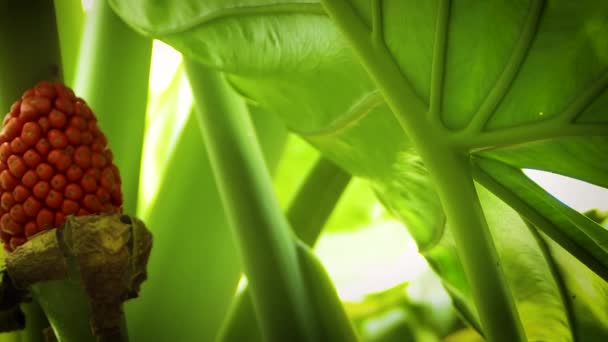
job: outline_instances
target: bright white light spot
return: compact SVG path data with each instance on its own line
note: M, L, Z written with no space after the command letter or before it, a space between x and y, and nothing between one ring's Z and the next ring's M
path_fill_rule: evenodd
M151 64L151 69L149 83L150 81L150 95L153 96L158 94L165 90L169 85L174 76L174 75L182 61L182 55L170 46L158 40L153 40L153 50Z
M95 0L82 0L82 5L83 9L85 12L90 10L91 9L93 5ZM100 1L104 1L102 0L97 0Z
M423 257L417 253L417 247L403 226L395 220L386 220L374 224L370 227L351 232L335 232L322 235L315 251L330 275L342 300L354 302L362 300L367 294L382 291L402 283L413 280L428 267Z
M580 212L584 212L591 209L608 210L608 189L603 188L589 183L572 178L544 171L529 169L524 169L523 172L535 182L542 187L553 196L572 208Z

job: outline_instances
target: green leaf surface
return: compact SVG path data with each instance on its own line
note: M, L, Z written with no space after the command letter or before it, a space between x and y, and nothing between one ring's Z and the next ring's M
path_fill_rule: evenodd
M485 216L477 216L476 195L471 191L473 170L467 169L468 158L479 156L496 162L502 167L484 170L488 176L511 190L525 188L512 198L491 185L487 188L530 221L519 202L534 210L538 217L562 232L561 245L579 246L567 251L582 259L585 252L603 265L604 233L573 211L550 198L523 175L506 177L503 168L515 172L524 167L559 173L608 188L606 162L608 127L608 43L608 5L603 1L436 1L328 0L323 3L330 17L315 3L253 1L191 1L161 5L145 0L126 3L111 1L112 6L125 21L146 34L165 40L183 53L212 68L226 72L230 85L253 104L282 117L286 125L352 174L368 179L385 205L404 222L454 298L456 306L477 328L501 323L502 315L477 315L471 290L471 279L480 284L489 276L507 299L495 307L509 318L509 294L503 290L511 287L528 338L571 339L566 332L568 309L561 298L575 283L569 281L560 289L550 268L557 258L545 252L519 219L514 224L518 231L509 233L496 212L513 213L501 203L499 211L487 210L488 203L497 202L478 190ZM529 272L533 265L539 291L549 296L525 301L527 280L492 266L494 243L484 235L489 224L501 262L514 270ZM486 259L485 270L463 265L463 253L476 253L482 243L487 249ZM541 324L538 320L539 309L552 303L551 313ZM447 223L466 214L478 231L469 231L465 220ZM460 228L478 241L467 249ZM478 305L493 305L491 297L474 299ZM467 194L459 193L455 184L468 184ZM580 321L581 310L573 310L574 322ZM566 273L571 264L561 262L558 266ZM518 256L517 250L530 251Z

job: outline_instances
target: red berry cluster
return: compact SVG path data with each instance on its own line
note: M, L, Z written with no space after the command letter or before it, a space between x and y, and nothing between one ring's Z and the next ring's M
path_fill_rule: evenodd
M6 250L11 251L38 232L62 225L67 215L83 215L103 213L117 213L122 211L121 181L117 167L113 163L112 152L107 147L107 139L98 127L96 117L84 100L75 96L72 90L59 83L43 81L26 91L11 107L10 112L5 116L0 136L0 237Z

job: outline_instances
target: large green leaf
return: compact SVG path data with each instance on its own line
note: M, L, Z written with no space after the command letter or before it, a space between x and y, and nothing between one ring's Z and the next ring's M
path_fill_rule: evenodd
M559 269L577 271L575 264L544 250L519 220L511 233L487 206L494 201L480 189L479 194L487 218L479 217L468 156L479 156L499 164L494 168L483 168L481 183L487 184L483 175L500 182L509 192L488 186L497 196L543 230L562 231L558 244L586 263L582 253L594 256L599 273L607 259L603 229L542 193L525 176L507 178L502 169L536 168L556 172L607 187L606 152L608 145L608 43L608 3L601 1L433 1L329 0L322 2L332 18L327 17L317 4L292 1L189 1L160 4L142 0L128 3L111 0L112 6L126 22L147 34L164 40L184 53L213 68L227 72L232 86L257 106L281 116L288 126L353 174L369 179L385 205L405 222L432 265L443 278L459 309L475 326L491 325L506 317L478 317L472 298L483 293L483 276L507 297L500 275L505 274L528 338L571 339L561 328L568 326L566 306L560 298L576 284L565 281L560 289L555 272L548 271L555 262ZM510 271L534 272L540 295L536 301L525 300L527 282ZM487 222L491 228L503 266L493 267L493 243L484 229ZM593 339L607 338L604 330L587 325L590 334L576 334ZM553 302L555 315L539 316L537 309L549 304L543 300ZM581 310L573 310L574 322L580 321ZM491 311L493 303L476 303ZM503 204L498 205L506 216L510 211ZM606 324L599 319L590 321L600 327ZM484 245L488 258L478 256ZM606 306L605 299L600 296L598 305ZM501 305L508 309L508 297ZM476 169L481 159L475 158ZM548 224L539 225L537 218Z

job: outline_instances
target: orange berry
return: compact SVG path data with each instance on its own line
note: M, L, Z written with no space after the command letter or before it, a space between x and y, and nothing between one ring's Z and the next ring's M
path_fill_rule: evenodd
M41 162L41 158L39 154L36 150L32 149L28 149L25 153L24 152L23 159L26 165L30 168L34 168Z
M12 219L16 221L16 222L23 223L26 221L26 216L24 212L23 208L21 204L16 204L11 208L9 213Z
M93 212L98 212L102 209L102 205L99 200L95 195L91 194L86 194L82 201L82 202L85 208L90 211Z
M8 169L13 176L17 178L21 178L27 169L27 167L25 163L22 158L16 155L12 155L8 158L7 165Z
M45 138L41 139L37 142L35 147L38 152L39 152L41 156L46 156L50 150L51 148L50 144Z
M66 125L67 121L66 115L62 112L58 110L52 109L48 116L51 126L55 128L62 128Z
M12 191L15 187L17 184L17 180L10 174L9 170L3 170L0 174L0 186L3 190L8 191Z
M80 180L82 178L83 172L81 168L77 165L73 164L66 170L67 179L71 182L76 182Z
M5 162L5 164L8 159L8 158L12 153L9 142L5 142L1 144L0 145L0 161Z
M22 184L29 188L33 188L36 183L37 183L38 179L37 173L33 170L29 170L24 173L24 174L21 180Z
M88 193L92 193L96 191L97 189L97 184L96 180L92 177L86 174L85 174L81 180L80 184L83 190Z
M68 199L65 199L62 204L61 208L62 212L66 215L76 215L79 209L79 205L76 201Z
M24 186L20 184L14 188L13 193L13 198L14 198L16 202L21 203L25 201L30 195L30 190Z
M61 131L57 129L51 129L47 135L50 145L55 148L60 149L67 147L68 143L68 141L66 135Z
M12 153L20 154L24 152L28 149L28 145L19 137L15 137L10 143L10 145Z
M42 208L39 212L36 217L36 221L37 225L41 228L41 230L48 228L53 228L54 220L54 215L52 211L46 208Z
M36 167L36 171L39 178L43 180L48 180L52 177L54 173L53 169L49 164L45 163L41 163Z
M42 134L41 128L37 123L33 122L27 122L23 127L21 134L21 138L25 144L29 146L33 146L39 141Z
M65 176L62 174L58 174L54 175L50 182L51 187L59 191L63 191L67 184L67 180Z
M50 190L50 187L48 183L44 181L39 181L34 187L32 191L35 197L39 198L40 199L45 199L48 194Z
M69 199L73 200L77 200L81 199L83 195L83 191L81 187L79 185L75 184L68 184L65 189L64 192L66 198Z
M63 196L61 192L54 189L50 190L46 198L45 203L47 206L53 209L57 209L60 208L63 201Z
M36 222L30 221L28 221L24 226L24 233L27 238L36 234L39 232L38 226L37 226Z
M31 196L30 196L23 202L22 206L25 214L29 217L35 217L38 213L42 207L42 203L35 198Z
M8 211L16 203L12 195L12 193L8 192L3 192L1 196L0 197L0 206L3 210Z

